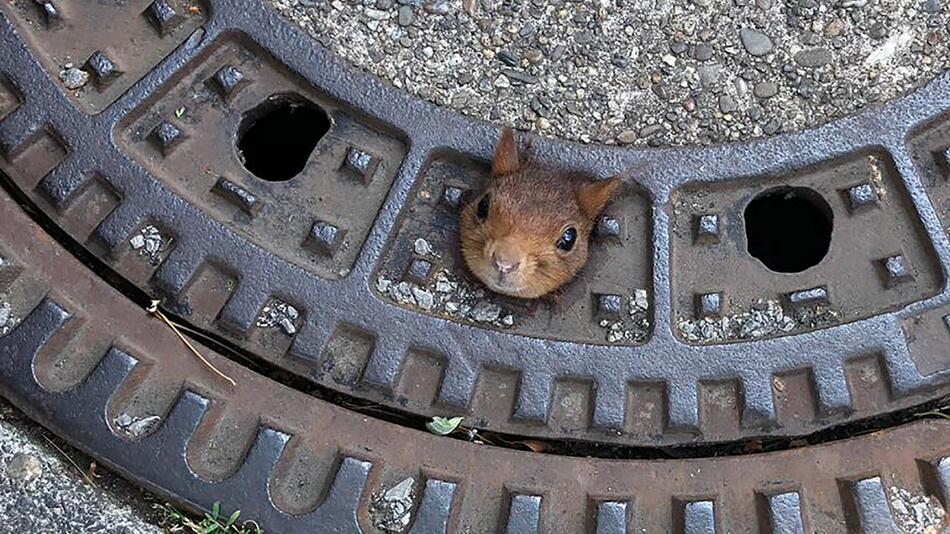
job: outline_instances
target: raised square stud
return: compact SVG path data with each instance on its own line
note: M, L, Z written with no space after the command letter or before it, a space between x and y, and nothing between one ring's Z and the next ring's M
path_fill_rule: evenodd
M715 214L701 214L694 217L695 233L695 243L700 244L710 244L717 243L721 240L720 233L719 216Z
M250 215L256 215L262 204L255 195L237 184L227 179L222 177L216 183L214 187L215 192Z
M428 260L420 258L413 258L405 272L405 278L406 280L421 286L428 285L435 270L433 264Z
M332 256L339 249L345 235L346 231L332 224L325 221L317 220L313 224L304 245L318 253L327 256Z
M694 296L694 305L697 318L714 318L722 316L724 296L723 292L715 292L711 293L698 294Z
M148 6L143 14L161 36L165 36L178 27L182 20L182 18L166 0L156 0Z
M96 85L100 90L105 88L115 80L121 73L118 67L104 52L98 50L90 56L86 63L86 69L90 71L94 79Z
M60 11L51 0L34 0L40 10L43 18L43 21L47 29L55 29L63 25L63 20Z
M876 192L870 183L863 183L847 189L848 206L850 211L854 213L878 204L879 198Z
M819 286L813 288L801 290L789 293L785 295L788 302L793 305L802 305L827 304L829 300L827 289L823 286Z
M375 156L369 153L355 147L349 147L341 169L357 179L365 185L368 185L372 180L379 163L379 159Z
M624 299L621 295L613 294L595 294L595 298L598 318L610 318L617 319L622 316Z
M166 155L179 144L183 141L184 136L180 129L173 124L167 121L162 121L159 125L154 128L150 136L163 154Z
M226 100L231 99L247 81L243 73L237 68L232 65L225 65L214 74L211 81L212 86L219 95Z
M909 262L903 254L898 254L879 260L883 276L884 287L891 288L899 284L913 280L914 276Z
M595 236L600 239L619 239L621 231L621 224L620 220L609 215L603 215L598 220L595 230Z
M453 208L457 208L460 206L464 193L463 189L453 186L446 186L441 197L442 202L448 206Z

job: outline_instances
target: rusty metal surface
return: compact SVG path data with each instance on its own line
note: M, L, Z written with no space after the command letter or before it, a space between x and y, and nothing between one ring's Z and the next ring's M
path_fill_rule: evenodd
M86 112L92 114L103 110L207 21L207 7L204 3L181 0L136 0L125 2L67 2L15 0L7 3L7 9L16 15L11 19L18 31L34 48L36 55L52 78L57 79L62 71L70 67L80 68L89 74L88 81L78 87L61 89Z
M268 532L376 532L369 509L375 497L410 476L414 482L409 532L613 533L897 532L911 524L900 491L935 511L950 495L950 421L924 421L831 444L772 453L692 460L608 460L513 451L446 438L369 418L280 385L206 350L213 363L237 381L233 388L205 368L155 319L123 297L56 244L5 194L0 200L0 220L3 266L0 289L20 320L16 328L0 338L0 392L45 425L123 473L162 494L206 509L223 497L228 507L260 520ZM130 421L154 421L137 429ZM940 519L934 519L923 526L939 527Z
M672 263L685 267L673 270L674 314L676 318L694 319L694 296L706 293L720 293L724 302L718 314L726 316L751 309L755 299L791 300L794 295L816 288L822 288L822 299L830 315L823 326L845 323L879 315L937 295L943 287L943 277L936 257L890 156L879 151L864 151L834 163L796 173L714 186L708 185L688 187L676 192L673 201ZM824 199L833 220L832 246L820 263L799 273L764 273L758 261L744 249L743 208L756 197L777 187L797 188L816 192ZM695 220L704 215L719 216L721 229L715 237L703 242L696 240ZM899 256L907 265L909 275L890 279L882 267L885 259ZM870 192L866 203L858 203L852 199L864 187ZM736 272L750 273L740 285L735 283ZM794 227L803 221L774 221ZM701 270L684 268L689 265L709 265ZM807 324L788 333L799 333L809 329Z
M463 413L481 427L518 434L642 445L704 443L758 436L798 435L916 404L948 392L948 293L945 278L950 252L939 203L944 195L946 147L937 119L950 107L950 78L944 76L898 102L813 130L750 144L679 150L625 150L534 139L536 156L600 175L630 172L631 194L614 207L620 242L600 241L592 263L570 289L563 308L517 309L511 325L467 321L394 301L378 289L379 274L402 277L417 252L404 249L425 235L435 251L452 251L451 216L441 229L426 228L435 198L416 198L423 191L442 196L446 185L465 186L463 175L442 183L443 161L487 161L498 130L414 100L349 67L257 2L213 1L201 14L208 22L95 116L63 92L46 56L66 29L26 26L24 11L4 3L0 14L0 168L76 240L87 245L131 282L162 296L188 320L321 385L421 414ZM694 295L721 291L740 304L777 295L756 292L780 279L743 255L742 223L733 204L787 180L809 183L843 214L841 190L864 184L861 168L839 172L867 153L884 160L889 194L877 212L836 216L829 267L781 278L781 292L824 288L843 319L787 335L729 343L700 344L684 341L677 322L695 312ZM254 100L286 89L324 107L336 120L309 165L314 181L263 182L242 169L239 153L227 144L241 134L240 113L256 109ZM721 211L737 270L717 272L710 261L679 260L692 254L681 240L675 200L700 191ZM594 311L600 295L634 296L637 289L647 290L646 333L611 344ZM346 162L353 144L378 158L373 179L360 181ZM890 287L882 260L904 254L906 272L893 271L902 284ZM265 316L284 303L295 308L289 327ZM153 254L131 246L152 230L162 237ZM242 81L214 78L225 64L248 70ZM890 248L878 250L861 239L879 236ZM335 194L332 203L308 204L325 192ZM458 266L446 256L438 269ZM175 129L153 130L164 120ZM200 93L208 101L182 101Z

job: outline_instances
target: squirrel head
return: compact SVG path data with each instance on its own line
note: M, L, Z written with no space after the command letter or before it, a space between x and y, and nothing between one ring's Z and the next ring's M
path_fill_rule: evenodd
M523 298L537 298L556 290L575 276L588 259L590 235L600 214L621 187L620 177L598 180L539 164L523 164L520 160L513 130L505 128L497 146L491 173L484 189L465 206L461 215L461 247L463 256L471 272L493 291L506 295Z

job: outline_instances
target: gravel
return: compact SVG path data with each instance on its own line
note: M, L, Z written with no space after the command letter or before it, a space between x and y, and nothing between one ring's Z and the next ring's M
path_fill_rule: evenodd
M403 480L385 492L375 495L370 506L370 516L374 526L381 531L392 534L404 532L410 523L414 494L414 479L410 477Z
M651 330L651 319L648 292L644 289L636 289L633 295L628 298L627 309L627 314L618 320L603 319L597 324L604 329L606 341L611 344L620 343L637 343L646 339Z
M298 328L299 312L294 306L275 298L263 307L255 324L260 328L275 328L279 327L286 334L292 336L297 332Z
M5 301L0 301L0 337L4 336L11 332L16 327L20 320L13 314L12 305Z
M804 306L790 311L785 309L778 300L759 300L748 310L721 317L708 317L697 319L681 319L677 321L677 328L681 336L688 342L700 344L718 343L720 342L771 337L829 326L839 319L838 313L824 305Z
M889 498L893 514L899 528L906 534L935 534L946 531L939 528L944 524L945 510L936 499L926 496L914 494L903 488L891 486Z
M501 329L507 329L516 325L516 317L501 306L491 301L491 297L483 289L474 287L461 277L446 269L441 269L431 276L431 280L423 286L407 280L395 280L385 273L380 274L376 279L375 288L382 295L397 304L446 317L474 324L489 325ZM417 255L438 261L439 257L426 239L416 238L413 243L413 250Z
M147 225L137 233L131 237L129 242L132 249L138 252L139 256L143 257L152 265L156 266L160 264L163 255L171 242L171 238L162 235L158 228L152 225Z
M133 439L141 438L157 428L162 417L155 415L138 418L125 413L120 413L113 421L114 426L126 434Z
M947 5L935 0L840 0L831 3L808 0L726 2L722 0L601 0L579 3L556 0L479 0L466 9L462 0L270 0L274 7L336 53L359 67L414 95L464 114L555 137L581 141L638 146L704 145L750 139L813 127L900 96L934 78L950 66Z

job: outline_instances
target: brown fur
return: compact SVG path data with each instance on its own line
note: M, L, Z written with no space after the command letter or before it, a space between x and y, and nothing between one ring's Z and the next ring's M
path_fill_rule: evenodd
M461 245L463 256L472 273L492 290L503 294L523 298L537 298L552 292L573 278L588 259L589 238L598 217L623 184L619 178L596 180L537 163L522 164L519 159L513 131L505 129L497 147L491 176L484 191L472 199L461 213ZM577 236L573 249L567 252L556 248L557 241L567 227L575 227ZM494 266L493 257L520 264L514 272L503 274ZM486 193L490 195L488 215L483 222L476 215L478 203Z

